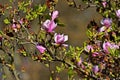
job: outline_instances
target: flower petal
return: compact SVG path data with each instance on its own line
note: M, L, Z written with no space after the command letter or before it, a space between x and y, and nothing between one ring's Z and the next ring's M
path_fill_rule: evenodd
M59 12L57 11L53 11L52 16L52 20L53 20L58 17Z
M96 65L94 66L93 67L93 72L96 73L99 71L99 67Z
M56 25L54 21L51 21L48 27L48 32L53 32L53 30L57 27L57 23Z
M119 19L120 17L120 9L116 11L116 14Z
M37 45L36 47L39 51L40 53L44 53L46 49L46 48L40 45Z
M109 18L105 18L101 20L101 24L107 27L110 27L112 23L112 19Z
M46 28L48 29L49 28L50 20L46 20L43 24L43 28L47 29Z
M64 34L59 34L55 33L54 38L55 43L58 44L62 44L66 41L68 40L68 36L66 34L64 37Z
M68 35L65 35L64 38L64 42L68 40Z

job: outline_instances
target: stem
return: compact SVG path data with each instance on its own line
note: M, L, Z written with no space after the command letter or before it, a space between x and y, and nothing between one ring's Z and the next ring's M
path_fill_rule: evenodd
M32 42L22 42L18 44L24 44L22 45L27 44L31 44L36 45L38 43Z
M51 76L53 80L55 80L53 71L51 69L51 63L49 61L49 71Z
M14 75L16 79L16 80L20 80L18 77L17 73L14 69L13 71Z
M13 48L13 57L14 61L16 56L14 56L17 52L16 53L17 49L17 40L16 38L14 42L13 45L14 43ZM16 80L20 80L15 69L15 66L13 62L13 69L12 70L13 74L16 79Z
M22 26L25 30L27 32L28 38L30 34L29 32L25 26Z
M10 66L6 64L5 66L8 67L11 72L12 75L14 76L15 80L20 80L15 69L15 67L14 69L10 67ZM13 68L14 66L12 63Z

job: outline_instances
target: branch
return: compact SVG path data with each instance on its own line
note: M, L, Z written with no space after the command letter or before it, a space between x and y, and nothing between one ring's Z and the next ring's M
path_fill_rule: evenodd
M57 61L61 62L65 64L69 67L71 67L71 66L76 70L77 70L83 74L83 75L87 75L88 77L93 79L96 80L97 78L91 75L87 74L83 71L77 67L76 66L76 65L71 64L65 61L60 59L57 57L53 60L51 61Z

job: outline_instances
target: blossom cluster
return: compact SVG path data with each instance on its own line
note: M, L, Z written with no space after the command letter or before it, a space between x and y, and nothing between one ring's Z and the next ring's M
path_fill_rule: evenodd
M102 71L104 71L104 69L107 69L108 64L106 60L103 58L108 58L106 57L111 55L115 57L116 54L118 58L119 56L120 46L119 42L120 44L119 40L116 40L116 37L119 37L120 35L119 36L116 32L118 31L116 30L117 28L115 30L112 24L114 24L113 20L111 19L113 18L105 18L101 20L101 23L102 27L99 27L98 24L96 29L93 25L92 28L93 31L94 33L90 39L92 39L92 41L89 41L84 48L85 53L86 53L92 57L88 59L92 61L90 64L92 63L93 64L92 69L92 70L95 74L100 72L103 73ZM119 9L115 11L116 16L118 19L119 21L120 17L120 9ZM78 60L78 64L80 65L84 65L81 63L84 62L80 60L79 62ZM105 8L107 3L105 2L104 2L102 3ZM96 31L93 30L94 28ZM94 61L91 60L93 59ZM113 65L112 63L111 65ZM112 61L112 58L111 59Z
M19 53L25 57L27 56L32 58L33 60L47 64L46 66L49 66L49 70L51 66L50 67L51 62L52 62L56 61L61 63L60 66L56 66L57 71L54 72L50 70L52 74L59 72L65 69L67 69L69 76L73 75L77 73L81 80L82 76L86 79L95 80L102 80L106 79L109 80L118 77L119 79L120 75L120 27L119 29L120 23L120 17L119 0L111 1L113 0L101 0L103 1L97 0L82 0L84 1L88 1L87 3L88 5L86 9L90 7L91 5L95 3L97 8L97 11L102 14L103 18L100 22L100 23L99 27L98 25L95 21L95 20L91 21L88 30L88 39L85 43L83 47L71 47L73 46L68 47L68 45L64 43L69 40L68 39L68 35L63 34L59 33L56 33L55 29L56 29L58 25L59 27L57 18L58 18L59 11L55 10L53 8L54 7L57 2L58 1L47 0L47 4L50 4L47 6L36 6L32 9L32 1L28 2L20 2L19 1L18 6L17 10L16 7L11 8L12 6L8 7L6 6L4 7L5 9L10 11L10 15L4 21L7 27L4 31L0 31L0 44L1 44L0 48L5 54L4 56L0 56L0 64L2 63L3 67L6 66L10 69L6 69L11 70L16 78L17 79L22 76L17 76L15 69L14 63L17 61L13 60L16 58L16 53ZM38 32L33 31L30 25L32 20L37 19L39 15L40 28L39 28ZM31 49L26 49L26 45L24 44L33 44L35 45L35 52L30 51L30 50L34 49L34 46L27 47ZM74 7L81 8L81 6L75 6L76 1L71 1L67 0L67 2L71 5L75 5ZM48 15L44 14L44 13L49 11L45 11L46 7L49 7L49 9L53 9L52 12ZM24 13L25 14L24 18L21 18L20 13ZM3 13L1 3L0 6L0 10L2 14L2 11ZM0 72L0 78L1 80L1 75L4 77ZM39 53L36 52L36 48L38 52L39 50ZM6 70L0 69L4 71L3 72ZM69 47L66 49L64 48Z
M47 21L46 19L44 23L43 21L42 28L48 33L54 33L54 45L58 46L60 45L67 46L65 47L69 46L67 44L63 44L68 40L68 35L61 34L57 33L54 32L56 31L54 31L57 26L57 22L56 24L55 20L58 16L59 12L58 11L54 11L50 14L51 16L51 20L47 19ZM47 50L46 49L45 47L41 45L37 45L36 48L41 52L39 53L43 53Z

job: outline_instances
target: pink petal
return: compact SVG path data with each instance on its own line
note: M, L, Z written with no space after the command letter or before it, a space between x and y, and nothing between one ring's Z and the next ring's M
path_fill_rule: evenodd
M96 73L99 71L99 67L96 65L97 66L93 66L93 72Z
M61 44L63 45L61 46L68 47L68 44Z
M14 24L13 23L12 28L15 28L18 27Z
M112 43L110 47L112 49L119 49L119 46L113 43Z
M101 24L107 27L110 27L112 23L112 19L109 18L105 18L101 20Z
M87 52L91 52L90 51L92 52L93 50L93 46L91 45L87 45L85 48L86 53Z
M60 43L64 41L64 39L63 35L57 34L55 34L55 42L59 44Z
M57 27L57 23L56 25L54 21L51 21L48 27L48 32L53 32L53 30Z
M23 24L23 20L22 19L18 21L20 22L18 23Z
M52 20L53 20L58 17L59 12L57 11L53 11L52 16Z
M116 11L116 14L119 19L120 17L120 9Z
M43 24L43 28L48 32L53 32L54 30L57 26L57 23L56 25L54 21L46 20Z
M68 36L66 34L64 37L64 34L59 34L55 33L54 38L56 44L63 44L64 42L68 40Z
M103 45L103 50L107 53L109 53L109 50L108 49L110 48L111 44L110 42L104 42Z
M57 38L57 42L60 43L64 42L64 35L58 35Z
M107 3L106 1L103 1L102 4L104 8L106 7Z
M99 53L97 52L93 52L95 53L92 53L93 58L94 57L98 56Z
M68 35L65 35L64 38L64 42L68 40Z
M50 20L46 20L43 24L43 28L47 29L46 28L48 29L49 28Z
M40 53L44 53L46 49L46 48L40 45L37 45L36 47L39 51Z
M54 41L57 42L57 33L55 33L54 36Z

